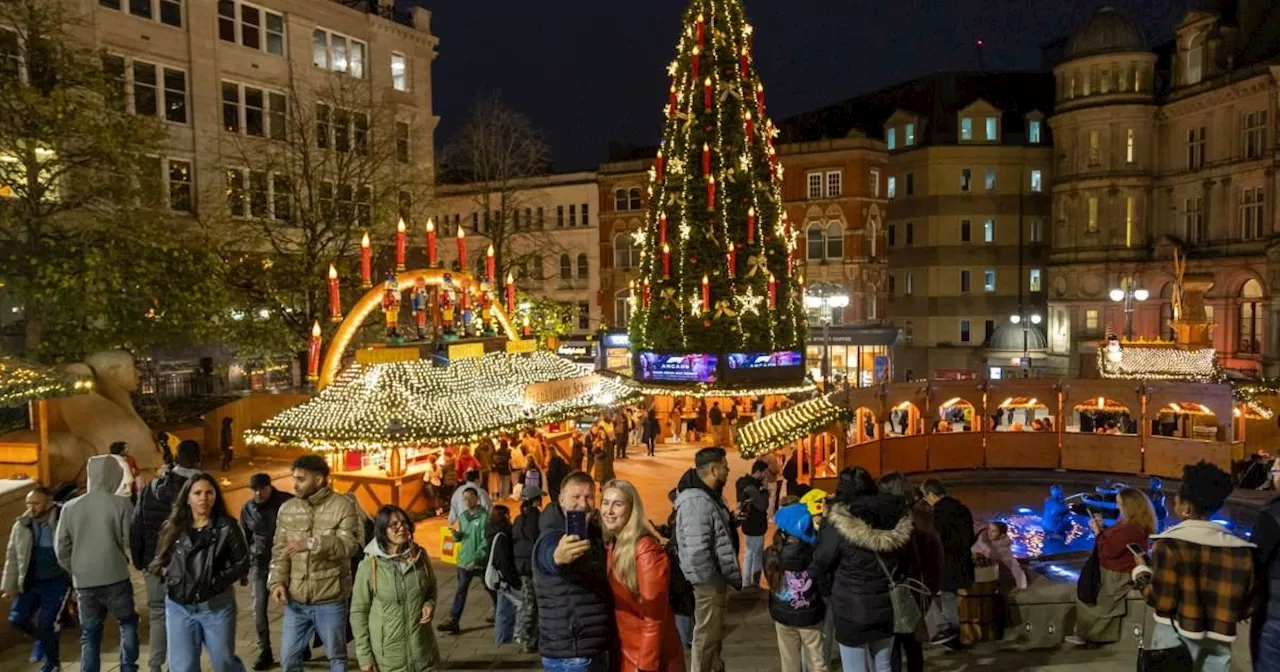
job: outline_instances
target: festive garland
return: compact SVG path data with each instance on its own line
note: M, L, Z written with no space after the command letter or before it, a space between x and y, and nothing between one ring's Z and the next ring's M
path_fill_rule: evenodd
M814 432L837 422L849 422L853 417L853 411L833 403L834 394L819 397L776 412L764 418L752 422L735 430L735 443L743 457L754 458L776 448L808 436Z
M64 371L22 363L9 358L0 358L0 407L15 407L43 399L71 396L88 392L93 388L93 381L89 377L72 375Z

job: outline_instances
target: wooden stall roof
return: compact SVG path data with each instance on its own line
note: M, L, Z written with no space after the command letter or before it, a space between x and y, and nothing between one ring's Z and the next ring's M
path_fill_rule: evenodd
M839 421L848 421L853 415L847 404L847 400L842 393L832 393L797 404L747 424L735 430L735 443L744 457L754 457L797 440Z

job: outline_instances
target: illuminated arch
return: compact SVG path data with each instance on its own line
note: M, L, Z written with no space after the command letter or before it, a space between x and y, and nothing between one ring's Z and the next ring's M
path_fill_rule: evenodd
M322 389L332 382L341 368L343 354L368 316L381 307L385 283L376 283L350 310L334 334L324 356L317 389ZM412 290L417 280L421 277L429 287L440 287L446 274L451 276L455 284L461 283L465 285L478 284L473 275L467 272L442 269L423 269L398 272L397 277L400 292ZM509 340L517 340L518 337L501 304L500 296L495 293L492 303L493 312Z

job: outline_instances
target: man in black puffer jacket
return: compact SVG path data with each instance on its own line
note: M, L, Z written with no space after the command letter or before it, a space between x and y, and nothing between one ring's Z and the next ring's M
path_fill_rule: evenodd
M533 575L532 557L534 548L540 533L539 524L540 512L538 507L542 496L541 490L536 486L528 485L521 490L521 511L514 521L512 533L515 568L521 579L522 601L517 620L516 639L526 654L538 651L538 610Z
M617 644L611 589L608 581L606 552L599 526L591 524L587 540L566 533L566 521L549 521L534 547L533 567L539 613L540 646L544 668L566 672L603 672L611 669L610 656ZM559 508L567 514L581 512L589 514L594 511L594 482L585 472L574 472L564 479L559 498Z
M769 523L768 518L769 500L765 484L769 468L765 462L758 460L752 465L750 473L739 478L736 484L737 518L745 540L746 550L744 554L742 568L742 578L744 586L759 587L764 563L764 542Z
M167 639L165 605L166 586L163 578L147 570L154 557L161 528L170 515L173 502L189 478L200 472L201 464L200 445L192 440L184 440L178 446L175 466L151 481L143 490L134 509L130 527L130 553L134 567L143 572L148 608L150 653L148 663L150 672L160 672L165 665L167 654Z

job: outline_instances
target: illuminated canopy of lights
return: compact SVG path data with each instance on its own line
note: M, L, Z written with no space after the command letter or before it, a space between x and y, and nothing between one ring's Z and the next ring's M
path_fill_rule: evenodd
M1188 350L1170 346L1121 344L1117 358L1114 353L1109 354L1105 348L1099 348L1098 357L1099 370L1102 377L1122 379L1164 379L1206 382L1222 381L1223 376L1217 362L1216 351L1212 348L1203 348Z
M806 437L839 421L850 421L853 416L852 411L835 403L832 394L815 398L778 411L763 418L744 425L735 431L735 442L744 457L751 458Z
M308 402L278 414L258 428L245 432L246 441L253 445L300 448L318 452L348 451L369 452L395 447L412 448L467 444L490 437L593 413L603 408L638 400L639 394L618 382L592 374L590 369L544 351L526 354L489 353L479 358L457 360L442 368L426 360L381 364L351 364L337 379ZM586 386L567 397L546 403L532 403L525 398L527 385L586 378Z
M710 398L801 395L813 392L818 388L808 379L796 385L741 387L719 387L712 385L685 383L675 384L670 386L637 381L633 379L619 377L619 381L630 389L647 396L673 396L703 398Z
M33 401L50 398L71 396L88 392L93 388L93 380L87 377L73 375L62 370L24 363L8 358L0 358L0 407L17 407Z

